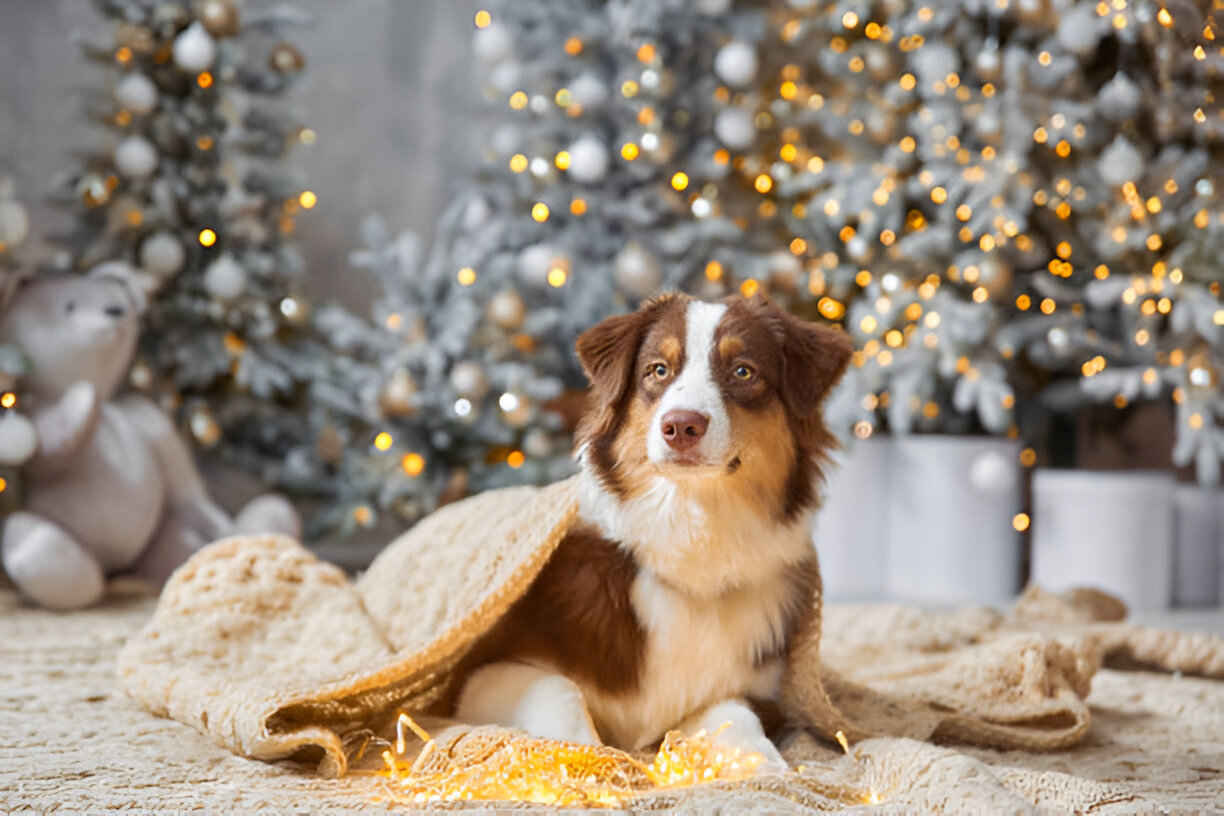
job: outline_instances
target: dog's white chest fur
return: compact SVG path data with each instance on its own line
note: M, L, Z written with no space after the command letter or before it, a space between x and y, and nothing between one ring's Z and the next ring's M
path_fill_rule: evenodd
M582 689L602 738L614 744L639 748L650 745L692 712L724 698L746 696L772 697L780 677L781 663L775 659L758 667L756 656L774 646L783 636L786 582L780 577L759 586L737 590L716 598L696 598L664 584L651 573L643 571L635 580L631 596L632 606L646 634L645 653L639 685L633 692L608 695L592 687Z
M773 697L780 674L780 660L757 665L759 656L769 654L784 642L787 616L795 602L786 572L811 553L806 519L782 527L761 518L755 508L743 507L730 493L702 503L664 478L641 498L623 503L603 490L591 474L582 474L581 516L634 555L641 569L631 590L631 604L646 637L640 683L634 691L610 696L593 687L582 689L603 739L621 746L646 747L697 709L722 699L747 696Z

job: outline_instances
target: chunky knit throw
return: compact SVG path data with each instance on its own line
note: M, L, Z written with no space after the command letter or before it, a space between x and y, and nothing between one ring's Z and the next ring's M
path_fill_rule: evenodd
M391 544L356 582L284 537L250 536L225 539L202 550L176 572L164 590L151 620L124 646L117 661L121 686L149 711L186 723L237 754L262 759L317 758L321 773L338 777L349 770L355 734L386 728L398 712L424 713L442 697L461 658L527 588L577 517L573 480L541 488L514 488L486 493L442 508ZM1089 732L1091 714L1086 701L1096 671L1108 662L1224 678L1224 640L1210 636L1149 630L1122 622L1126 610L1109 597L1088 590L1057 597L1031 588L1009 613L977 608L935 613L902 607L837 607L823 619L819 589L791 652L782 701L788 714L818 738L831 741L839 730L854 744L856 756L797 772L814 796L886 787L884 778L908 774L907 764L941 750L922 744L931 740L1007 750L1048 751L1075 745ZM448 730L449 758L488 754L461 750L463 739L490 740L488 729ZM792 735L786 756L793 761L811 754L804 737ZM735 784L758 792L784 783L763 778ZM527 738L507 732L495 740ZM883 750L874 762L858 761Z

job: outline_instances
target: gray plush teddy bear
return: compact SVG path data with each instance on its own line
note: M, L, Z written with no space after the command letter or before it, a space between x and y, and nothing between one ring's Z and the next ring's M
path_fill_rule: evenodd
M149 400L133 394L113 400L135 352L144 300L143 277L129 266L112 261L87 274L44 277L22 285L0 317L0 341L17 345L29 359L31 373L21 382L28 395L21 406L36 429L37 446L23 470L24 504L5 520L2 539L3 567L22 593L45 607L65 609L87 606L102 597L106 575L130 571L159 584L200 545L235 532L283 532L297 537L300 531L299 517L287 501L274 495L256 498L232 520L208 495L188 449L167 416Z

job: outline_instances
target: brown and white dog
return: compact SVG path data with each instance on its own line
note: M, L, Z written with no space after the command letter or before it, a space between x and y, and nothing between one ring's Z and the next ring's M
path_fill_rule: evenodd
M656 743L668 729L721 731L721 742L765 754L772 768L784 765L754 709L776 697L789 638L818 578L810 532L822 462L833 441L819 412L822 398L841 376L852 354L849 339L840 331L800 321L761 298L703 302L680 295L662 295L633 313L608 319L581 335L576 348L592 385L593 404L579 427L580 520L526 594L468 658L472 670L458 696L455 715L466 722L504 724L543 737L637 749Z

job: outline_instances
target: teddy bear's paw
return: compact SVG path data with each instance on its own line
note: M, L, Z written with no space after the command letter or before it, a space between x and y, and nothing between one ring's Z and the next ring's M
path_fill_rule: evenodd
M105 589L104 575L98 562L80 544L58 525L30 513L18 512L7 517L3 530L2 551L4 568L22 593L42 606L54 609L73 609L85 607L100 599Z
M69 455L80 444L91 429L91 421L98 409L97 392L93 384L87 381L79 381L72 384L49 410L39 415L36 420L40 446L40 455L45 459Z

